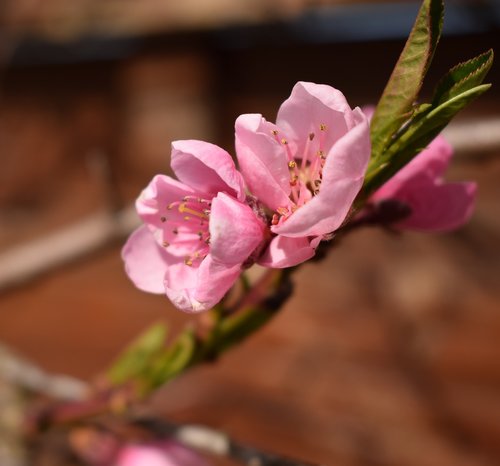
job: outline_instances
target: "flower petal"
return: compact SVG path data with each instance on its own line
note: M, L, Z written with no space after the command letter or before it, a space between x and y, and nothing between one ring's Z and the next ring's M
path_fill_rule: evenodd
M368 120L364 116L362 122L347 133L333 146L327 157L323 172L323 177L320 193L295 212L284 222L271 228L274 233L291 237L312 236L320 236L333 232L341 225L349 211L356 196L361 188L371 150L370 143Z
M264 226L253 211L248 205L239 202L223 193L219 193L213 200L211 209L209 229L210 229L210 253L214 259L230 266L243 263L252 253L263 240L264 236Z
M165 290L167 295L174 305L183 311L190 313L197 313L210 309L221 300L237 279L241 272L241 264L237 264L229 267L225 264L215 260L209 254L201 263L198 268L188 266L181 261L169 267L165 277Z
M272 131L276 129L275 125L268 122L259 114L246 114L238 117L235 124L236 152L240 168L251 192L272 210L290 205L290 201L288 197L290 193L290 175L288 167L288 158L285 151L285 147L272 136Z
M145 226L141 226L131 235L122 250L122 257L125 263L126 272L136 287L144 291L159 294L164 293L164 284L163 286L165 272L171 260L166 252L161 249L156 242L150 230Z
M193 140L182 140L172 142L171 167L179 180L192 188L201 192L215 195L218 191L226 192L243 201L245 197L244 184L241 175L236 169L234 162L229 154L224 150L217 146L203 141Z
M179 211L178 206L185 196L201 196L197 192L180 182L167 176L161 175L157 175L143 191L136 202L136 208L139 215L153 234L159 246L166 244L175 244L175 247L170 247L169 252L179 256L184 256L194 249L199 240L195 232L190 235L185 234L189 227L187 223L182 221L185 214ZM182 230L182 241L176 231ZM172 203L176 203L175 208L170 209L169 207ZM185 226L177 227L179 223L186 223Z
M354 116L343 94L332 86L303 82L298 82L294 87L290 96L281 106L278 113L276 125L286 133L297 143L298 154L305 153L307 140L312 132L318 137L318 133L322 132L322 151L328 152L333 144L350 129L355 126ZM321 131L322 126L327 130Z
M267 249L258 261L259 264L265 267L282 268L294 266L307 260L314 256L315 252L315 248L311 247L311 243L308 238L304 237L300 238L291 238L279 235L272 239Z
M409 217L396 225L397 228L424 231L448 231L458 228L468 221L472 214L475 202L476 184L471 182L457 183L445 183L435 182L426 173L416 177L397 193L396 199L408 205L412 211Z
M451 145L440 135L432 141L428 147L415 157L373 194L372 199L377 200L388 199L397 197L396 193L414 177L418 178L424 174L431 179L435 179L440 177L444 174L452 156L453 150Z

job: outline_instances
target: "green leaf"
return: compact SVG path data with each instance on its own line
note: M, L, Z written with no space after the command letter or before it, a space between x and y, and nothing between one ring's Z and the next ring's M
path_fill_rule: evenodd
M365 199L389 179L432 141L458 112L490 88L491 84L484 84L470 89L431 109L425 106L425 113L418 114L418 119L414 124L410 124L406 132L389 147L384 155L385 162L373 168L365 178L361 199Z
M492 49L472 59L457 65L450 70L441 80L436 87L432 101L433 106L437 106L458 95L481 84L492 65L494 54Z
M108 377L113 384L120 384L140 376L147 368L152 358L161 351L164 347L167 336L167 328L165 324L159 323L149 328L134 341L133 341L116 361L108 372Z
M145 392L158 387L162 385L179 373L191 366L196 348L196 337L191 329L185 329L171 345L156 356L149 366L146 373L143 375L142 380Z
M442 0L424 0L418 14L412 30L408 39L388 82L376 109L371 123L372 157L379 158L391 141L392 137L408 119L411 114L412 107L417 97L436 48L441 33L444 9Z

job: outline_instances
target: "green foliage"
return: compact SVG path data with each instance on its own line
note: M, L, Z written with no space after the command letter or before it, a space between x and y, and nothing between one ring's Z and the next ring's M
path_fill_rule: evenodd
M460 110L486 91L491 86L482 84L493 62L493 51L490 50L472 59L454 66L440 81L435 90L431 102L416 106L416 100L440 36L443 18L443 5L441 0L424 0L410 35L374 113L371 124L372 154L365 178L363 189L358 199L358 205L362 204L372 193L428 145Z
M367 174L363 189L366 195L372 192L383 184L420 152L435 138L456 114L473 100L488 90L492 85L486 84L477 86L454 97L435 107L425 104L423 112L417 112L417 116L398 139L389 147L384 155L387 162L383 163Z
M493 50L490 50L472 59L457 65L450 70L441 80L434 91L434 95L432 99L432 106L436 107L441 104L466 91L478 86L482 83L493 63Z
M377 159L382 155L385 149L390 143L392 136L410 116L412 108L422 85L423 79L429 67L441 34L444 7L442 0L424 0L410 35L388 82L375 111L371 124L372 158Z
M167 336L167 328L165 324L160 323L154 325L148 329L135 340L128 347L112 366L107 375L109 379L112 383L117 385L139 377L146 371L153 356L157 355L164 348Z

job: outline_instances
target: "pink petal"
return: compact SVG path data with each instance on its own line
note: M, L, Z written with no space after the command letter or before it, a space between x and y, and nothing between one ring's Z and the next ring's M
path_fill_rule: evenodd
M237 118L235 125L236 151L240 168L252 193L272 210L282 206L287 206L291 203L288 197L290 193L290 175L288 167L288 159L283 145L276 141L271 132L277 128L258 114L245 114Z
M174 141L172 147L171 166L178 179L182 182L196 190L214 195L219 191L226 192L243 201L245 197L244 186L243 180L240 174L236 169L234 162L229 154L224 150L218 146L202 141L192 140Z
M458 228L468 221L473 212L475 202L476 184L471 182L457 183L437 183L424 174L420 177L416 177L397 193L396 199L406 203L412 210L411 215L396 226L402 229L411 229L423 231L448 231Z
M304 237L300 238L291 238L279 235L273 238L266 250L257 263L265 267L280 268L291 267L307 260L314 256L315 252L315 248L311 247L311 243L308 238Z
M184 256L194 249L195 244L199 241L196 234L191 235L192 241L189 241L189 236L183 235L183 242L179 242L178 237L170 220L182 222L184 215L176 208L170 209L168 208L171 203L178 203L186 196L193 196L197 197L202 195L176 180L164 175L157 175L143 191L136 202L136 208L140 217L147 225L153 234L159 246L162 246L165 242L170 243L176 243L175 247L170 247L169 252L176 255Z
M246 260L262 241L264 236L264 226L249 206L241 203L223 193L219 193L213 200L211 209L209 229L210 229L210 253L214 259L230 266L243 263Z
M209 254L201 263L198 268L188 266L181 261L169 267L165 277L165 290L167 295L174 305L183 311L190 313L197 313L210 309L221 300L237 279L241 272L241 264L230 266L215 260Z
M388 199L394 197L396 192L412 178L426 173L432 180L440 177L444 174L453 154L452 146L440 135L439 135L419 154L406 165L373 194L372 199L375 200Z
M139 215L144 222L160 228L162 227L161 216L167 214L167 208L170 203L179 201L188 195L198 195L197 192L184 184L168 176L162 175L156 175L142 192L136 202L136 208Z
M271 228L274 233L291 237L318 236L324 235L334 231L341 225L349 211L355 198L362 186L364 175L371 151L368 121L364 116L363 121L352 129L335 144L328 155L323 170L323 179L319 194L295 212L284 222Z
M323 149L326 153L337 140L345 134L355 123L352 111L342 93L331 86L304 82L298 82L294 87L290 96L281 106L278 113L276 125L281 129L292 139L297 142L297 150L299 154L304 153L309 134L314 133L316 137L320 137L320 125L326 125L326 130L322 136L324 138Z
M164 275L169 263L169 257L156 242L152 234L146 226L141 226L131 235L122 250L122 257L125 263L126 272L136 287L144 291L154 293L160 294L164 293Z

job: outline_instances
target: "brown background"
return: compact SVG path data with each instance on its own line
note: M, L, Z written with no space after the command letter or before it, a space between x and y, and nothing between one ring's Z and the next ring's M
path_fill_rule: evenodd
M151 406L176 421L206 423L254 446L329 465L459 466L500 464L500 261L499 239L500 160L497 151L457 154L448 178L479 182L478 208L470 224L455 233L443 235L406 234L401 236L373 230L360 231L347 238L323 263L305 265L295 277L295 293L278 317L264 330L213 366L197 369L159 391ZM129 1L121 4L117 18L99 2L74 2L76 11L65 11L63 2L50 1L43 10L37 2L4 3L5 42L0 107L0 251L9 251L92 214L128 206L154 173L167 172L170 140L201 137L233 151L232 124L239 113L259 112L271 119L297 79L328 83L343 90L353 106L375 101L401 48L401 40L312 44L298 39L278 40L281 21L311 7L313 3L283 2L272 8L265 2L245 2L247 8L236 12L220 1L206 11L186 4L184 13L165 11L152 21L155 1L142 10ZM121 241L113 242L81 259L0 294L0 339L49 370L89 378L103 369L126 342L153 321L168 320L174 333L187 319L164 298L140 293L127 279L119 256ZM433 82L447 67L499 43L497 32L444 38L429 79ZM87 31L108 32L116 39L135 37L133 41L105 42L106 56L66 59L78 53L77 40ZM495 89L464 113L467 119L498 115L499 94ZM221 30L222 24L271 24L265 29ZM50 37L52 49L27 47L24 41L29 35L42 44Z

